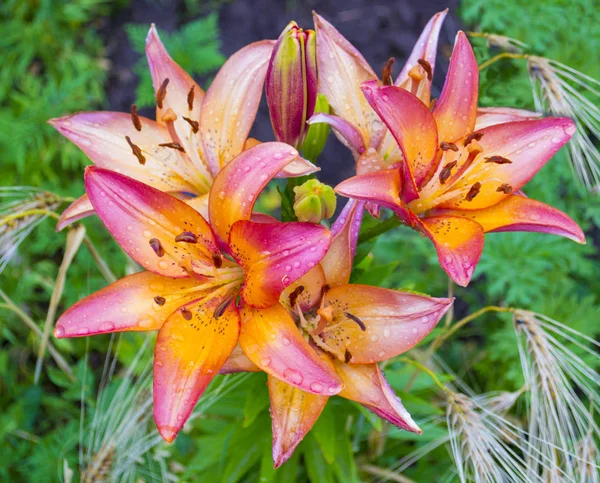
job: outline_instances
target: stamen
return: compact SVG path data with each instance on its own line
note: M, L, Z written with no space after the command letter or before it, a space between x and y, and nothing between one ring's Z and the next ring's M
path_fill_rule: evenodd
M493 156L484 158L486 159L485 163L489 163L504 164L512 164L512 161L504 157L497 155Z
M443 151L452 150L456 152L459 150L455 143L442 142L440 145L441 150Z
M185 231L175 237L175 242L182 242L195 244L198 240L197 236L193 233L189 231Z
M197 133L199 130L199 122L183 116L182 117L185 121L189 123L192 128L193 133Z
M181 313L185 320L191 320L192 317L192 313L186 308L184 307L181 309Z
M193 110L194 96L194 91L195 87L193 84L189 91L187 97L187 101L189 110L191 111Z
M330 288L329 284L324 284L321 290L321 297L323 297L330 289Z
M161 85L158 90L156 94L156 103L158 108L162 109L163 107L163 102L165 98L166 94L166 89L169 82L169 78L166 78Z
M466 200L470 202L471 201L479 194L481 187L481 183L479 182L475 182L471 187L469 191L466 196Z
M161 116L161 121L165 123L173 122L177 120L177 116L174 111L170 108L168 108L165 113Z
M511 194L513 190L511 185L504 183L498 187L496 191L498 192L502 192L506 194Z
M362 331L366 331L366 327L365 325L359 318L352 314L347 312L344 312L344 315L351 320L358 324L359 326Z
M473 140L467 147L469 154L466 161L465 160L465 164L468 164L472 162L483 150L480 144L475 140Z
M352 358L352 354L346 349L345 351L344 358L345 363L348 364Z
M215 268L221 268L222 266L223 261L221 255L219 254L213 254L212 259L213 257L213 261Z
M455 160L451 162L446 164L442 170L439 175L439 179L441 184L444 184L450 176L451 175L451 171L457 164L457 160Z
M154 302L160 306L161 306L165 305L166 301L166 300L164 297L160 296L155 296L154 298Z
M420 81L424 79L424 76L422 70L418 66L414 66L409 72L408 75L410 78L416 81Z
M333 319L333 306L329 305L325 307L320 307L317 311L317 313L321 318L327 322L331 322Z
M152 248L158 257L163 257L165 254L164 248L162 246L161 242L157 238L153 238L149 240L149 243Z
M425 71L427 75L428 80L432 80L432 69L431 64L427 61L423 59L418 59L418 63Z
M470 144L473 140L478 141L479 141L483 138L483 133L479 132L473 132L466 136L464 140L463 145L466 146Z
M434 110L436 105L437 105L438 100L437 98L433 98L430 103L429 107L430 111L432 111Z
M383 85L389 86L393 85L392 71L392 67L395 61L395 57L390 57L387 61L382 70L382 79Z
M147 159L143 156L142 151L139 147L132 142L129 136L125 136L125 138L127 142L131 148L133 153L137 158L139 162L141 165L145 165Z
M137 107L135 104L131 104L131 114L132 122L134 126L137 131L141 131L142 129L141 121L137 111Z
M213 318L216 319L220 318L223 314L232 301L235 295L236 294L231 294L228 298L222 301L216 308L213 314Z
M304 292L305 288L304 286L300 285L299 286L295 288L289 296L289 302L292 308L295 307L298 297Z
M158 145L161 147L166 147L178 150L179 151L185 153L185 150L179 143L173 142L169 143L162 143Z

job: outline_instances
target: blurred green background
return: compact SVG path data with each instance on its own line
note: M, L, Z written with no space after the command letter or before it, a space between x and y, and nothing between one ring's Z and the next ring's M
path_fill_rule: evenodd
M87 161L83 154L45 123L48 119L81 110L104 109L136 102L139 108L152 105L153 94L142 54L148 23L135 23L136 9L145 7L134 0L21 1L5 0L0 4L0 48L3 64L0 73L0 186L33 186L75 198L83 192L82 173ZM392 468L405 454L447 435L441 407L433 397L433 382L422 374L405 390L415 369L392 360L385 368L389 380L424 431L421 437L395 430L353 404L334 397L291 461L275 472L270 461L270 424L264 374L218 379L209 402L171 447L155 441L141 460L132 464L131 481L163 481L168 478L190 481L372 481L397 477ZM51 341L74 371L69 379L47 354L39 385L32 382L40 339L11 308L0 300L0 481L49 481L81 479L78 447L92 446L86 438L93 415L111 411L110 402L118 388L145 337L128 335L120 338L114 374L101 402L96 397L111 337ZM486 248L469 289L456 289L458 318L488 304L517 306L543 313L595 338L600 330L600 199L582 189L572 175L565 153L561 152L527 185L527 195L562 209L580 223L589 238L586 247L561 238L529 233L490 234L486 238ZM600 9L594 0L561 1L465 0L452 13L451 27L505 34L527 43L533 53L555 59L599 79ZM519 389L523 381L510 317L490 315L469 326L442 349L441 356L456 373L478 392ZM395 288L409 288L442 297L447 291L447 278L440 269L430 243L411 230L401 228L359 248L360 263L352 276L355 281ZM229 53L222 51L222 39L236 39L235 26L230 23L223 32L220 14L235 18L236 2L177 1L176 17L165 21L170 32L160 31L172 56L205 86ZM65 246L65 233L55 233L53 220L47 219L28 236L0 277L0 287L39 327L43 325ZM506 60L484 71L481 82L481 104L534 108L525 64ZM58 312L107 284L88 249L82 247L69 270ZM452 460L442 445L403 472L401 481L446 481L452 478ZM85 220L88 235L118 277L133 268L96 218ZM299 10L304 18L319 2L271 2L292 19ZM473 40L480 61L496 54L479 40ZM116 43L127 43L130 55L106 57ZM154 436L152 420L140 419L144 435ZM327 2L327 8L345 12L348 2ZM110 480L112 468L94 481ZM272 25L271 38L286 24ZM139 375L147 363L141 361L133 372ZM348 153L346 158L329 162L353 163ZM150 2L160 13L166 4ZM143 360L150 360L152 351L145 351ZM417 34L424 21L412 26ZM360 40L375 45L378 38ZM81 417L80 399L87 412Z

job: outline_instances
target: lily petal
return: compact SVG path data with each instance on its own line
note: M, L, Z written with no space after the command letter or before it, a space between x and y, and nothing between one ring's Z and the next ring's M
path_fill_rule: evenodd
M221 167L242 152L247 137L255 118L260 101L268 64L274 44L270 39L253 43L239 50L227 60L214 79L205 96L200 117L200 133L206 157L212 173L216 176Z
M360 52L329 23L322 17L313 12L315 27L317 34L317 59L319 92L325 95L335 115L345 120L356 128L361 134L367 147L371 144L372 130L379 131L380 122L362 94L360 86L363 82L378 78Z
M538 119L542 117L542 114L532 111L520 109L503 107L493 107L483 108L479 107L477 111L477 118L475 127L475 131L494 125L509 122Z
M442 216L457 216L474 220L482 226L485 232L520 231L526 231L548 233L565 237L581 244L585 244L585 235L577 223L567 215L559 210L543 203L520 195L513 195L493 206L479 210L436 210L434 214Z
M83 195L68 206L62 213L56 225L56 231L61 231L66 227L77 221L93 214L94 213L94 209L87 195Z
M242 372L259 372L262 370L247 358L238 343L225 363L220 369L219 373L224 375Z
M273 445L272 451L275 469L279 467L289 459L298 445L314 424L322 412L329 398L326 396L308 393L286 383L273 376L268 376L268 385L271 404L270 412L272 421Z
M145 271L127 276L76 303L65 312L57 321L54 334L57 338L85 336L112 332L158 330L171 313L183 304L200 297L208 290L196 279L171 279Z
M285 288L308 272L323 258L331 242L331 235L324 227L310 223L258 223L247 221L239 221L234 224L231 230L229 247L233 256L245 272L245 281L240 293L246 303L254 307L265 308L274 305Z
M420 434L421 430L412 419L410 415L387 382L377 364L353 365L344 363L334 360L334 364L336 371L344 383L344 388L339 396L358 402L381 418L402 429Z
M418 198L417 188L423 182L431 170L438 148L438 141L436 123L432 114L427 106L415 96L404 89L394 86L378 86L376 82L369 82L362 85L363 92L371 105L385 123L396 140L402 152L405 162L402 198L406 203Z
M216 319L214 313L224 301L222 297L211 296L189 303L171 315L160 330L156 344L154 363L154 418L161 436L168 442L172 442L189 417L198 399L232 352L238 339L240 327L239 313L234 303L229 304L223 312Z
M474 220L452 216L435 216L422 219L421 229L433 242L436 248L440 265L454 282L461 286L467 286L471 279L482 252L484 243L483 230L482 226Z
M352 269L352 264L356 251L357 243L365 207L365 202L350 199L331 228L332 241L330 248L321 262L326 278L328 284L333 287L334 286L348 283Z
M303 312L308 312L320 302L322 294L323 288L327 284L324 271L320 263L317 265L296 281L288 286L282 293L280 298L280 302L289 312L296 312L296 304L292 307L292 303L297 302Z
M241 309L242 325L239 342L244 352L253 363L269 374L295 387L314 394L330 396L339 393L342 389L342 385L334 370L311 348L301 335L293 320L285 308L279 303L267 309L255 309L245 306Z
M431 331L451 306L454 299L443 299L371 286L350 284L332 288L325 296L327 306L333 306L333 319L318 336L324 345L318 345L342 361L359 364L378 362L392 358L411 349Z
M366 148L365 141L360 131L352 124L348 121L338 116L324 113L317 113L308 120L309 125L321 123L324 123L332 127L336 136L344 145L350 149L354 156L356 158L362 154Z
M149 119L140 117L142 131L137 131L129 114L116 112L82 112L77 114L49 120L49 123L63 135L79 147L97 166L122 173L164 191L205 192L209 181L201 177L200 173L193 169L183 153L178 150L159 145L172 142L167 128ZM134 154L135 147L140 149L139 157Z
M437 124L439 141L450 143L456 141L474 130L477 114L478 93L479 85L479 73L477 61L466 35L461 31L457 34L446 80L438 102L435 107L433 115Z
M125 252L145 268L155 273L169 277L186 277L191 270L191 262L209 267L214 267L216 259L222 260L213 233L209 225L199 213L185 203L165 193L126 176L112 171L91 166L86 168L85 177L86 190L96 212L112 235ZM187 231L195 238L195 242L176 241L176 237Z
M210 193L209 206L209 215L212 226L221 244L225 248L227 244L231 227L237 220L249 220L257 198L269 181L288 165L299 158L298 151L286 144L277 142L261 143L243 152L223 168L215 179Z

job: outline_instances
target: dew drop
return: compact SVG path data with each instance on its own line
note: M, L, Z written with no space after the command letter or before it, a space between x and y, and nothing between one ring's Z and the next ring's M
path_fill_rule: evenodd
M283 374L284 379L293 384L300 384L302 383L304 378L303 377L301 373L296 370L290 368L286 368Z
M115 327L113 323L109 321L101 323L98 329L102 332L107 332L113 330L114 330Z
M321 393L323 390L323 385L317 382L313 382L310 386L311 391L315 392L316 393Z
M267 367L271 364L271 358L269 357L265 357L261 359L261 364L262 366Z

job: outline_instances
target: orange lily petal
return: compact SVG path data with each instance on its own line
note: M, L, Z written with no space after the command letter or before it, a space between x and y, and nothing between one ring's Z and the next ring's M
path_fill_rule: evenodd
M289 459L298 445L314 424L322 412L329 398L326 396L308 393L286 383L273 376L268 376L268 385L271 404L270 412L272 421L273 445L272 451L275 469L279 467Z
M453 299L441 299L410 293L376 287L352 284L339 286L331 289L325 296L327 306L333 307L333 319L318 336L318 345L342 361L359 364L364 364L386 360L410 350L432 330L452 304Z
M580 244L585 244L585 235L576 222L563 212L557 209L538 201L518 195L511 195L496 205L480 210L436 210L435 214L441 216L458 216L474 220L482 226L485 232L520 231L526 231L548 233L566 237Z
M314 394L323 395L334 395L341 391L342 387L340 380L331 367L321 359L303 338L290 315L282 305L277 304L267 309L254 309L246 306L241 309L242 325L239 342L244 352L253 363L269 374L295 387Z
M471 46L465 34L459 31L456 38L445 83L438 101L433 112L434 117L437 124L439 141L451 143L456 141L474 130L477 114L478 93L479 85L479 74L478 65Z
M246 303L254 307L265 308L277 303L283 290L310 270L322 259L330 245L331 239L330 233L322 226L310 223L258 223L246 221L239 221L234 224L231 230L229 247L233 256L245 272L245 281L240 293Z
M440 265L454 282L461 286L466 286L470 281L483 249L484 241L482 226L475 221L455 216L435 216L422 219L421 229L433 242L436 248Z
M242 372L259 372L262 370L247 358L238 343L225 363L220 369L219 374L230 374Z
M216 319L214 314L225 299L216 296L209 297L189 303L171 315L160 330L156 344L154 363L154 418L160 434L168 442L172 442L189 417L198 399L232 352L238 339L240 322L238 310L233 302Z
M85 336L96 334L129 331L147 331L160 329L167 317L180 306L205 294L209 288L196 278L172 279L146 271L127 276L76 303L60 316L56 324L54 335L59 338Z
M94 209L86 193L69 205L62 213L56 225L56 231L60 231L73 223L94 213Z
M86 168L85 177L86 190L96 212L119 245L135 260L145 268L155 273L170 277L186 277L191 270L191 263L206 265L211 271L216 259L222 260L211 228L201 215L185 203L165 193L119 173L91 166ZM196 242L175 241L184 231L195 238Z
M475 131L494 125L509 122L538 119L543 116L539 113L532 111L520 109L503 107L493 107L483 108L479 107L477 111L477 118L475 127Z
M204 100L200 117L200 134L207 160L212 172L215 176L224 165L243 151L245 142L256 115L260 101L268 64L274 44L270 39L253 43L241 49L229 58L213 80Z
M321 262L326 278L327 282L330 286L334 286L348 283L352 269L352 264L356 251L357 242L365 206L365 202L358 201L350 199L331 228L332 241L330 248Z
M334 364L336 371L344 383L344 388L339 396L358 402L381 418L402 429L420 434L421 430L412 419L410 415L387 382L377 364L353 365L344 363L334 360Z

